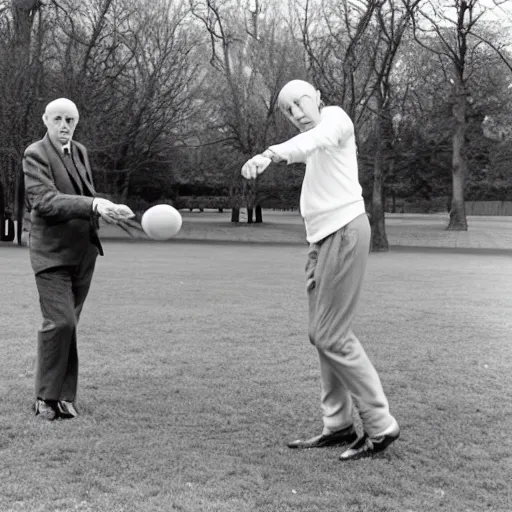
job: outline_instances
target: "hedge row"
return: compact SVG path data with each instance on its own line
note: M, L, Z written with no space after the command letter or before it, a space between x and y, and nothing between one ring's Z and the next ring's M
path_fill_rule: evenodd
M167 198L163 198L152 202L148 202L141 198L133 197L128 202L129 206L135 211L142 212L154 205L163 203L172 205L179 210L184 210L188 209L192 211L197 209L201 210L208 209L230 209L237 206L241 207L246 205L233 203L233 199L227 196L181 196L172 200ZM295 209L299 206L293 201L266 200L262 204L262 208Z

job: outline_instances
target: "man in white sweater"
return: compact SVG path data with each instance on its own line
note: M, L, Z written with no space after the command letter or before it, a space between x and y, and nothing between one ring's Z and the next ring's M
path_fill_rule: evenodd
M242 174L246 179L256 178L271 162L306 163L306 169L300 200L300 208L305 224L307 239L310 245L306 270L306 284L309 306L309 339L318 351L322 386L321 404L323 416L323 430L321 434L305 440L298 440L288 443L289 448L308 448L350 444L340 455L340 460L352 460L369 456L382 451L400 436L399 424L389 412L389 405L377 373L351 328L367 265L371 231L358 178L357 152L353 124L348 115L339 107L322 105L320 94L309 82L294 80L284 86L278 97L279 108L301 133L284 143L271 146L261 154L250 159L242 168ZM358 438L353 425L353 410L356 405L363 424L364 435Z

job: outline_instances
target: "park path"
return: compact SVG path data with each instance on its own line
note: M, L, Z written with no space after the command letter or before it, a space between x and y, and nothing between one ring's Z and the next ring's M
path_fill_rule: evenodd
M468 231L445 231L449 219L447 214L386 214L386 232L390 248L411 249L419 249L426 248L434 250L447 249L461 251L465 250L512 253L512 217L468 216ZM265 210L262 224L230 223L230 212L219 213L213 210L202 212L181 211L183 218L183 225L181 231L172 241L221 242L233 243L238 242L276 244L293 244L306 245L305 232L302 220L298 212ZM100 233L102 240L107 241L129 239L128 235L118 227L102 223ZM143 234L136 238L147 240ZM0 247L4 245L13 245L10 243L0 243Z
M389 216L386 221L386 226L389 244L399 246L444 248L471 249L512 250L512 217L468 217L468 231L445 231L448 223L448 215L437 214L435 215L413 215L401 216L397 215Z
M386 218L386 231L390 247L448 249L467 249L497 251L512 251L512 217L468 217L468 231L445 231L448 220L448 214L388 214ZM183 216L183 228L174 240L179 241L201 241L306 244L305 235L302 220L297 212L283 212L268 210L263 213L264 223L259 225L233 224L229 221L229 212L221 214L213 211L199 212L181 212ZM104 240L126 238L126 234L118 228L111 226L102 226L100 233Z

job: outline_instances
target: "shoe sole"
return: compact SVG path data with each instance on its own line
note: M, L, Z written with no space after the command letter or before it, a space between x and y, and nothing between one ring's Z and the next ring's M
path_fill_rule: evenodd
M351 435L344 438L321 440L316 441L308 444L307 441L295 441L287 444L288 448L295 449L307 449L316 448L333 447L337 447L352 443L357 440L357 434L355 433Z

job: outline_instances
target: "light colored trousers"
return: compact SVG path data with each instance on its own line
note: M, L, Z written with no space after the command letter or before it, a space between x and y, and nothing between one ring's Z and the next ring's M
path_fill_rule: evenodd
M306 268L306 284L309 306L309 338L319 353L322 385L321 403L325 433L349 426L353 423L353 406L357 406L366 433L371 436L381 432L390 426L393 421L380 379L362 346L351 329L367 266L371 232L367 215L363 214L333 234L310 246Z

